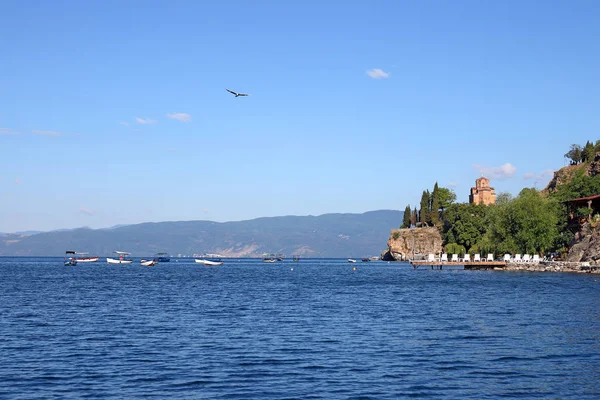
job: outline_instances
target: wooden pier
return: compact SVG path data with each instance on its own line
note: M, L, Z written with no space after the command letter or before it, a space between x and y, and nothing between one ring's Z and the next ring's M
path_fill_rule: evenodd
M412 261L410 262L414 269L417 269L421 267L431 267L431 269L443 269L444 266L464 266L464 270L475 270L502 269L506 266L506 262L502 261L496 261L458 262L454 262L426 261Z

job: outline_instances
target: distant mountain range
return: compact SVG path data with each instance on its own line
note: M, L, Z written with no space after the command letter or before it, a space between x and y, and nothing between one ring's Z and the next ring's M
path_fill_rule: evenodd
M113 227L109 229L94 229L84 228L37 233L0 234L0 256L62 256L67 249L105 256L116 250L131 252L135 256L150 256L158 252L166 252L173 256L188 256L205 253L217 253L227 257L259 257L265 253L282 253L288 256L294 254L304 257L350 257L357 258L378 255L385 249L390 230L401 225L404 212L393 210L380 210L357 214L326 214L318 216L289 216L260 218L251 220L221 223L209 221L194 221L145 223Z

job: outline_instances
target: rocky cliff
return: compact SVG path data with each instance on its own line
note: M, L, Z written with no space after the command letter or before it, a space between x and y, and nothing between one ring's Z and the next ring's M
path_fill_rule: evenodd
M551 193L555 192L558 186L569 182L572 178L574 173L579 170L584 170L584 173L589 176L595 176L600 174L600 152L595 154L594 160L588 163L584 163L576 165L572 165L564 167L555 172L552 179L544 190L545 191Z
M391 231L387 250L381 257L385 260L405 261L412 258L413 254L417 255L432 254L439 254L442 250L442 237L438 229L434 227L421 228L395 229Z
M600 233L599 229L600 227L593 223L585 223L582 227L580 231L576 233L573 243L572 243L565 261L574 262L588 262L592 265L600 265Z

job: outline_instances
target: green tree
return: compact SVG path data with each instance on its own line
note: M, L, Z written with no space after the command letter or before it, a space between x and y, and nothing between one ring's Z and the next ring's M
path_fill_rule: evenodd
M444 222L443 231L444 243L456 243L463 246L468 249L477 244L481 241L488 228L487 219L487 214L492 207L488 207L484 205L479 205L462 203L453 204L447 208L444 214Z
M451 254L456 254L460 256L464 255L466 252L464 246L459 245L456 243L450 243L445 246L445 249L446 253Z
M456 195L453 190L447 188L441 187L439 187L437 193L439 207L443 213L445 209L446 209L452 204L456 201Z
M583 150L581 146L576 144L572 144L569 151L564 155L564 157L570 159L572 163L576 165L577 164L581 161L582 155Z
M403 216L403 222L401 228L407 228L411 226L411 209L410 205L407 205L404 211Z
M496 197L496 206L502 206L508 204L513 199L512 194L511 194L507 192L500 192Z
M418 221L418 213L416 207L415 207L411 214L411 224L412 226L416 226L416 224Z
M430 194L428 190L427 191L423 191L422 196L420 203L419 218L419 222L426 224L430 224L431 222L430 203Z
M431 220L432 224L436 226L440 224L439 211L440 206L439 205L439 196L438 198L439 192L438 184L436 181L431 195Z
M554 199L560 202L564 202L572 199L590 196L600 194L600 175L591 176L587 175L584 169L580 169L575 171L568 182L557 186L556 191L550 195Z
M595 156L596 150L594 145L588 141L587 142L583 149L581 154L581 158L582 162L589 162L593 161Z
M536 189L522 189L517 198L504 205L493 208L488 220L490 228L483 242L495 243L497 253L527 253L546 252L554 249L561 238L561 232L564 223L561 219L560 205L557 201L544 197Z

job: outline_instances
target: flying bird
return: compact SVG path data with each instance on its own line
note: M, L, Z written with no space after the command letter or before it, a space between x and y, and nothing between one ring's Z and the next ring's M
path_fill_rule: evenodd
M236 96L235 97L245 96L249 96L249 94L242 93L238 93L234 91L227 89L225 90L232 94Z

